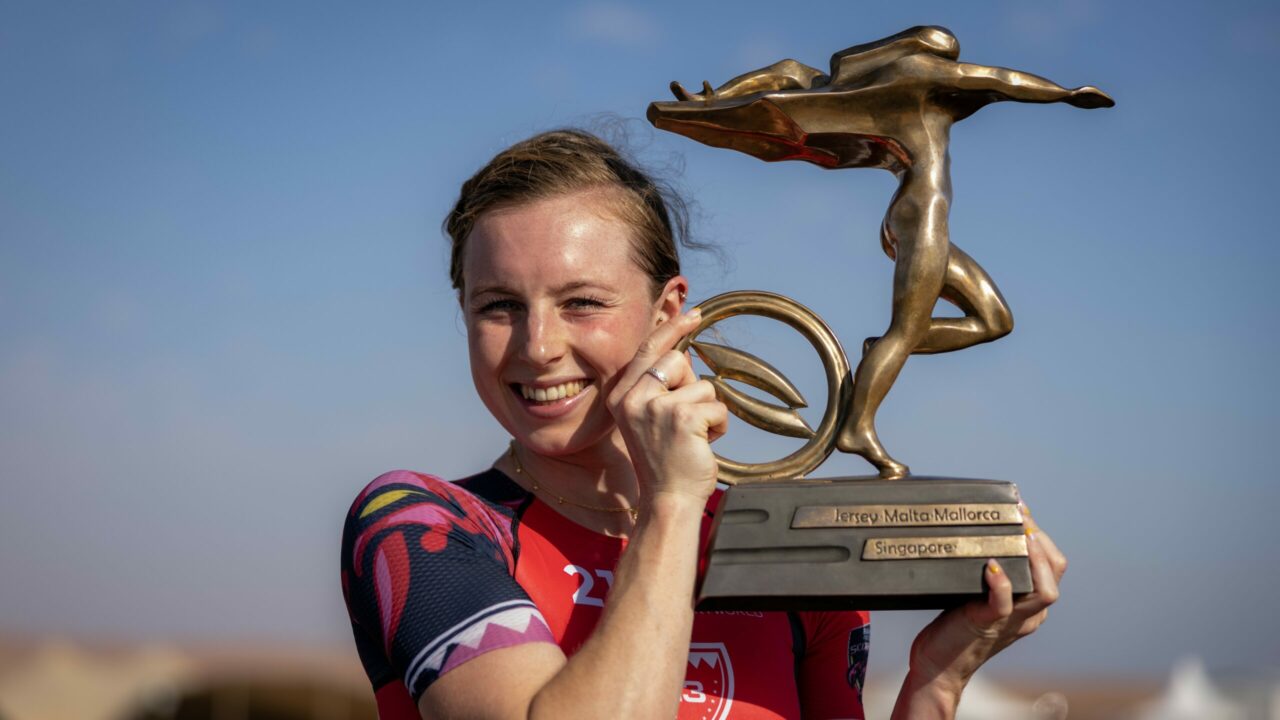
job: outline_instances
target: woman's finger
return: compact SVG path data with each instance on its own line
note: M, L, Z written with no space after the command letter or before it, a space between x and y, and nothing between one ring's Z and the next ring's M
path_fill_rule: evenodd
M707 416L712 422L707 428L708 441L712 442L725 434L727 430L729 412L727 406L718 400L714 384L706 380L699 379L673 391L668 396L672 401L712 405L711 413Z
M727 431L729 412L727 406L718 400L715 388L709 381L698 379L691 383L667 393L659 400L655 398L654 402L660 402L665 405L688 404L707 405L709 413L704 416L710 424L706 428L706 435L709 442L713 442L723 436Z
M723 421L716 424L708 428L708 442L714 442L725 435L728 431L729 415L728 408L722 403L718 403L724 408L723 417Z
M1040 530L1029 508L1024 501L1019 501L1019 508L1023 517L1024 528L1025 526L1029 531L1034 532Z
M728 408L717 397L715 387L709 381L700 379L666 394L659 399L655 398L654 402L667 406L686 404L691 405L706 405L708 411L704 417L710 423L707 427L708 441L715 441L727 431L728 417Z
M637 384L641 377L663 354L672 349L679 339L695 329L701 320L701 312L697 307L689 312L677 315L657 327L640 345L635 355L623 372L616 386L620 391L625 393Z
M695 429L699 434L710 435L712 428L723 427L727 422L728 408L712 396L708 398L700 398L705 391L695 386L687 386L676 391L662 394L649 400L650 412L653 417L667 417L678 427Z
M698 417L706 439L710 442L722 435L727 426L728 416L727 406L717 400L696 405Z
M1045 621L1048 615L1048 608L1044 608L1038 612L1025 618L1016 630L1017 637L1024 637L1036 631Z
M1060 581L1066 571L1068 564L1067 558L1059 549L1050 536L1037 526L1035 530L1036 538L1046 555L1053 570L1055 577Z
M1040 535L1036 533L1028 533L1027 540L1030 567L1033 583L1033 595L1036 606L1045 607L1052 604L1058 599L1059 593L1057 578L1045 550L1040 542Z
M684 353L673 350L668 350L653 360L651 365L642 374L635 385L640 386L651 381L657 390L673 391L687 387L697 382L697 378L693 371L691 363Z
M708 419L712 422L708 425L708 441L713 441L724 435L727 430L729 412L727 407L723 402L717 401L706 403L709 407Z
M1012 584L1003 570L1002 566L994 559L989 559L984 572L989 587L988 604L998 618L1006 618L1013 613Z
M975 601L966 607L968 617L978 631L985 632L1002 619L1006 618L1013 612L1012 585L999 562L990 558L984 566L984 577L988 590L985 602Z
M1036 534L1054 570L1055 575L1059 580L1064 575L1067 568L1067 559L1054 542L1042 529L1034 519L1029 508L1024 502L1020 502L1019 506L1024 518L1024 524L1028 531Z
M698 403L714 401L716 397L715 387L709 381L694 378L691 382L677 386L674 381L670 384L672 388L669 394L669 398L674 401L690 403ZM693 377L692 369L689 369L689 377Z

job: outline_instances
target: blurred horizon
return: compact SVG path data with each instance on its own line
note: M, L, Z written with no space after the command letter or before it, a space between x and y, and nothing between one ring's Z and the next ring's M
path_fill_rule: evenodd
M505 436L474 397L439 224L465 178L505 145L553 126L584 125L621 137L641 161L664 172L694 204L694 236L724 248L728 264L700 252L686 258L695 300L743 287L780 291L816 310L853 354L888 323L892 270L876 235L896 181L886 172L823 171L801 163L767 164L649 128L643 112L675 79L694 89L788 57L824 69L831 52L924 23L947 26L961 41L961 60L1027 70L1067 86L1096 85L1118 100L1109 111L999 102L953 128L951 238L990 272L1018 322L1011 337L959 353L912 357L879 414L881 439L917 473L1013 480L1072 564L1050 622L992 662L993 672L1164 676L1177 657L1199 655L1213 670L1280 667L1280 624L1264 601L1280 592L1273 554L1280 493L1265 449L1280 423L1274 362L1279 343L1268 301L1280 263L1273 217L1280 9L1265 2L1169 3L1156 12L1086 0L1043 3L812 4L780 16L776 4L585 3L355 6L199 2L55 3L0 1L0 481L0 635L350 644L336 571L341 520L357 490L381 472L402 467L454 478L481 471L505 448ZM783 333L750 325L732 337L770 354L811 399L824 395L809 351ZM927 612L875 614L872 669L899 667ZM737 426L718 451L746 458L785 446ZM860 458L832 457L817 475L867 474Z

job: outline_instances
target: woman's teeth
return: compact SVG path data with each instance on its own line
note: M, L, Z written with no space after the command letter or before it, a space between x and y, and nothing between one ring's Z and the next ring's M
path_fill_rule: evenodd
M540 402L548 402L573 397L580 393L589 383L585 381L571 381L560 385L544 388L536 388L523 384L519 385L521 393L525 399Z

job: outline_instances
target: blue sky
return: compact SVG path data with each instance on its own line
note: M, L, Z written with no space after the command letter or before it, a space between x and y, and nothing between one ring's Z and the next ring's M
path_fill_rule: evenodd
M1014 480L1072 561L1063 600L1042 632L996 661L1006 671L1163 673L1173 656L1198 652L1215 668L1280 664L1280 625L1268 605L1280 590L1274 559L1280 498L1270 446L1277 428L1276 325L1270 305L1280 253L1274 241L1277 83L1267 69L1280 60L1280 11L1269 3L1162 4L1158 12L1108 3L819 3L780 16L771 4L482 3L345 5L306 3L25 3L0 0L0 483L0 632L49 632L139 638L258 637L290 642L347 643L336 572L339 522L352 495L373 475L401 466L453 477L482 469L503 447L503 434L473 398L439 224L464 178L501 147L537 131L570 123L625 132L640 159L669 173L697 204L695 233L726 248L733 262L690 257L695 299L742 287L789 294L823 314L850 350L887 324L891 271L875 235L895 182L887 173L768 164L648 129L642 113L673 81L714 83L788 56L822 68L833 51L920 24L945 24L961 39L962 59L1032 71L1067 85L1096 84L1118 99L1112 111L999 103L954 128L952 239L987 267L1010 302L1019 326L1008 339L961 353L912 359L880 413L883 440L917 472ZM921 614L877 614L876 658L900 662ZM807 391L819 396L813 359L753 325L736 338L771 347ZM822 474L865 473L858 458L833 458ZM739 432L723 451L773 445Z

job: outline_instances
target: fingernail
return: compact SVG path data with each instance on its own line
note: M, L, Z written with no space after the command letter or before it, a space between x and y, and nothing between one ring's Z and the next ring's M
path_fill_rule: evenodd
M693 307L687 314L692 318L697 319L701 319L702 312L700 307Z
M994 574L998 575L1002 573L1002 569L995 559L988 559L987 563L987 567L989 571Z

